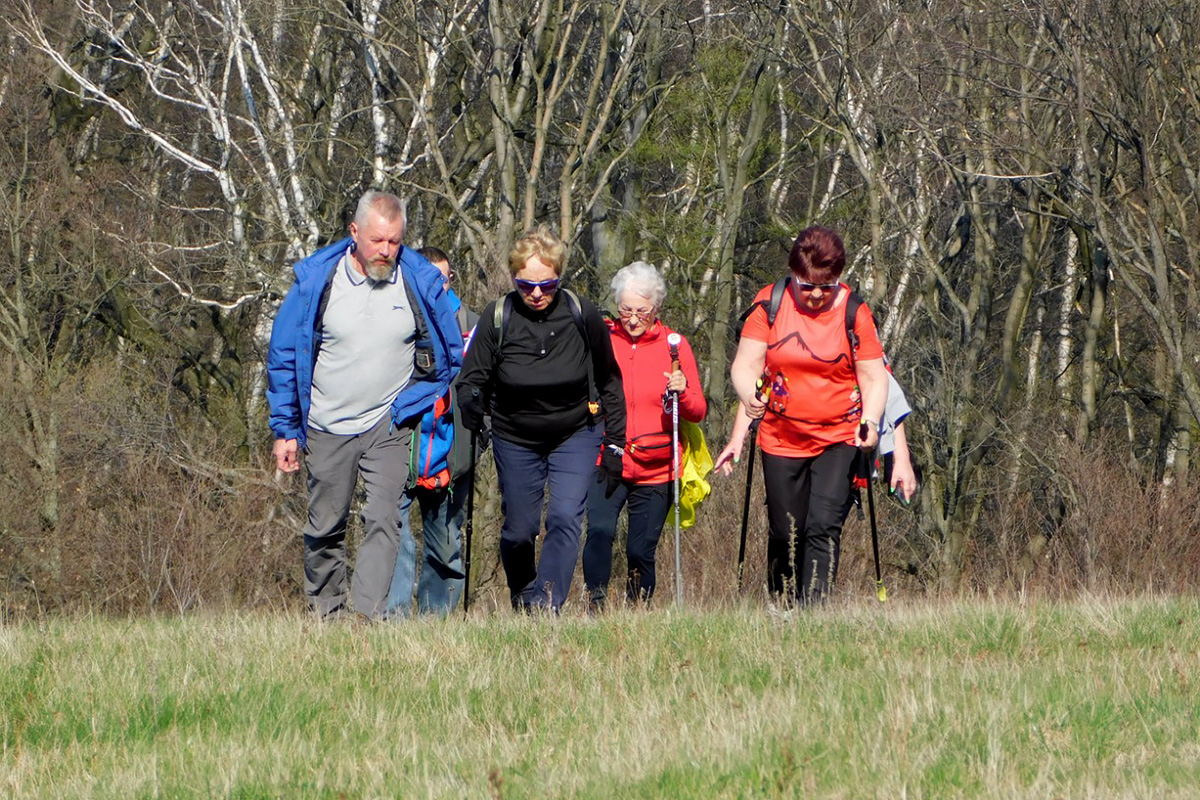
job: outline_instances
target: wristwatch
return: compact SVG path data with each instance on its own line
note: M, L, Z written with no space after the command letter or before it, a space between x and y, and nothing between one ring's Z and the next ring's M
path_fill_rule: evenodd
M869 418L862 418L860 421L861 423L870 427L878 431L879 426L877 421Z

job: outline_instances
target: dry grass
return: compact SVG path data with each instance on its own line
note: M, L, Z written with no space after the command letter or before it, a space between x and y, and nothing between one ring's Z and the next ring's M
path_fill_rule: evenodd
M57 492L60 511L58 526L47 531L35 513L43 491L36 468L13 439L0 441L0 458L6 469L0 479L0 610L10 618L33 617L45 612L172 613L206 608L283 609L301 606L300 531L305 513L303 478L274 482L265 445L240 453L236 428L218 430L205 423L176 427L164 400L124 379L120 370L97 365L81 374L71 407L62 407ZM967 539L960 586L965 592L1016 597L1028 594L1067 598L1082 592L1125 593L1185 591L1200 582L1200 494L1194 481L1169 487L1129 466L1123 447L1081 449L1057 439L1021 468L1019 481L979 479L980 514ZM736 590L736 566L746 478L746 459L733 477L711 477L712 494L701 507L696 527L682 532L683 585L687 608L722 609L747 603L764 606L765 518L761 465L755 465L743 590ZM944 544L938 540L928 496L905 508L877 484L877 517L885 580L891 598L946 596ZM500 506L490 452L481 459L475 527L473 585L477 610L507 613L508 597L498 556ZM869 525L852 512L844 533L839 589L848 598L873 597L874 573ZM674 605L674 531L669 518L658 549L658 609ZM569 614L585 608L581 572L577 572ZM13 405L0 400L0 422L19 423ZM620 544L614 558L614 582L622 582L624 560ZM61 574L46 574L56 549ZM715 435L709 445L715 453L724 441Z

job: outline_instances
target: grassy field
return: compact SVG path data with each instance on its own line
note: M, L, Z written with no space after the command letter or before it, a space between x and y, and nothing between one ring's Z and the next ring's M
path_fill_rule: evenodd
M63 619L0 629L0 795L16 798L394 798L958 798L1194 798L1200 787L1200 603L1196 597L1075 602L846 605L784 618L751 608L704 612L616 612L598 620L498 617L385 625L319 624L297 615L236 615L127 620Z

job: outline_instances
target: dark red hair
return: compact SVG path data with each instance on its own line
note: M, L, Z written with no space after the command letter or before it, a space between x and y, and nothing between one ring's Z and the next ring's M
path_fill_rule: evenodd
M838 280L845 266L845 250L842 240L836 232L828 228L814 225L802 230L796 239L789 255L788 263L791 270L801 281L815 283L832 283Z

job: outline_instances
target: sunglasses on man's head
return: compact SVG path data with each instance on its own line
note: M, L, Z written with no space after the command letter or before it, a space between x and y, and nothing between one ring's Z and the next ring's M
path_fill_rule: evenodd
M560 279L553 279L541 281L531 281L515 278L513 279L518 290L525 294L532 294L535 289L540 289L543 294L550 294L556 291L560 283Z

